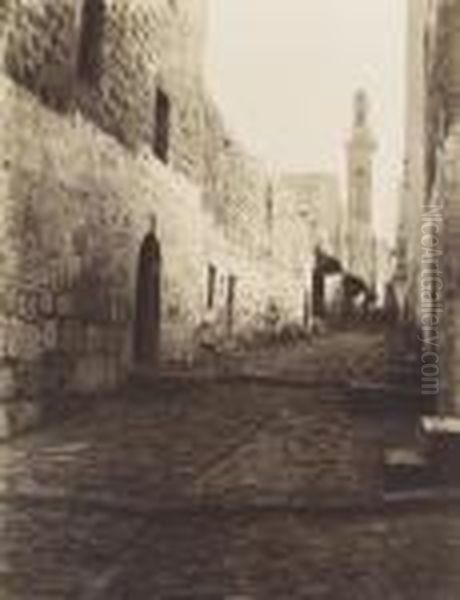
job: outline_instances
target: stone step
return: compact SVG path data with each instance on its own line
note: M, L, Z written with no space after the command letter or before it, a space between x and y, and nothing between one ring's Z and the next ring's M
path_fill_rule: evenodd
M416 368L419 364L420 360L418 353L413 353L413 354L389 356L388 360L388 364L393 366L410 367Z
M405 491L412 491L425 489L429 489L440 486L442 479L438 471L431 464L423 465L417 465L401 464L399 465L385 465L384 470L384 488L386 492Z
M417 379L418 375L419 377L420 368L419 366L396 364L389 364L387 367L385 372L387 377L393 378L396 377L412 378Z
M411 364L413 363L407 364L394 362L390 362L386 365L385 374L407 374L405 375L412 374L418 373L420 369L419 364Z
M385 452L384 462L385 466L391 467L424 468L429 464L429 462L427 457L419 446L415 445L390 449Z
M460 485L460 474L459 470L460 458L460 418L456 417L436 417L424 417L421 422L421 432L424 437L430 462L435 470L439 473L442 480L445 485Z
M443 430L447 427L452 431L458 429L460 442L460 424L452 424L436 417L428 417L424 416L414 422L412 430L406 432L407 436L406 441L387 448L384 453L384 474L385 490L390 492L395 491L410 491L435 488L445 484L445 479L437 445L433 443L433 434Z

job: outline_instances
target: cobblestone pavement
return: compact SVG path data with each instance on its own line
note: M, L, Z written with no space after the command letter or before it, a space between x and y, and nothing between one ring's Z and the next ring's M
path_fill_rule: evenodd
M227 598L337 600L458 600L460 592L460 512L439 508L432 511L419 510L383 515L360 515L340 514L316 516L289 511L224 513L161 511L144 518L120 510L113 512L75 503L31 503L18 501L0 505L2 540L0 548L0 597L4 600L57 600L86 599L109 600L206 600Z
M130 391L125 398L95 402L91 410L44 432L38 432L5 447L0 461L3 474L0 487L6 493L45 497L81 497L139 507L174 503L187 504L194 482L218 456L246 442L269 422L280 418L288 407L281 393L271 396L261 391L231 383L225 386L209 383L168 388L159 393ZM317 378L320 371L326 383L342 377L352 363L356 372L364 367L366 373L380 371L382 337L368 334L354 337L347 333L322 340L314 353L310 346L301 345L287 350L283 348L253 359L248 367L272 377L300 376L306 381ZM313 388L296 407L296 411L308 411L323 400Z
M284 346L263 348L241 356L236 367L243 372L269 374L277 376L301 378L307 381L324 381L326 375L330 382L348 382L352 380L367 381L382 381L385 375L386 357L386 338L384 333L375 328L345 331L326 334L320 337L315 337L311 343L303 343Z
M435 509L372 515L337 511L326 517L293 510L208 510L193 501L193 485L219 453L228 451L279 417L284 406L259 394L243 397L235 387L209 384L171 390L166 396L130 397L103 401L94 408L62 424L1 447L0 528L0 600L26 600L116 599L130 600L198 600L245 597L264 600L289 598L371 600L389 599L448 600L460 597L460 581L456 573L460 555L460 511ZM362 366L362 356L373 357L376 373L381 361L381 337L367 334L352 340L348 333L339 335L317 352L317 365L331 366L327 355L345 353ZM256 369L272 367L271 373L294 373L295 361L302 369L310 349L295 347L288 361L285 348L275 370L266 355ZM317 400L313 391L305 405L311 408Z

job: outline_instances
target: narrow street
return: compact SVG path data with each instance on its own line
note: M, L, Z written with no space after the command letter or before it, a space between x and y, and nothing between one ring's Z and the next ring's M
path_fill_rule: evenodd
M77 0L0 0L0 600L460 600L460 267L460 0Z
M307 344L281 350L277 362L275 349L252 361L254 372L288 382L304 378L305 386L295 387L295 394L267 393L267 389L212 382L177 383L174 394L169 379L167 392L148 393L134 386L129 397L107 398L62 423L1 446L2 489L1 494L0 597L6 600L144 599L296 598L356 600L383 599L451 600L458 597L460 582L456 569L456 557L460 552L460 513L455 504L400 505L366 509L340 502L329 507L308 502L325 465L316 472L311 460L324 461L331 474L339 473L340 444L326 457L323 446L329 439L327 429L345 398L326 398L320 387L307 385L321 372L324 385L344 369L358 377L382 372L382 335L367 332L356 335L338 332L315 342L316 371L312 368L311 349ZM281 425L291 441L304 424L313 447L308 458L312 475L299 505L288 496L275 495L272 505L266 499L285 475L276 461L267 467L267 481L262 481L263 502L258 504L258 494L232 497L230 487L240 485L236 472L264 451L265 446L254 442ZM201 483L225 462L224 493L208 497ZM308 357L311 370L304 371L302 356ZM237 458L244 446L243 463ZM217 489L223 483L217 476ZM337 362L329 360L332 352Z

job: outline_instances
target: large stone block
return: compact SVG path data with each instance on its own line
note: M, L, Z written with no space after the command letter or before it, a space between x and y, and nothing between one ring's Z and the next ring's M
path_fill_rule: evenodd
M56 301L56 312L58 317L63 318L68 318L73 316L74 312L73 299L71 293L62 293L57 296Z
M21 355L21 350L20 323L16 318L9 318L8 321L6 336L6 356L10 359L18 359Z
M55 314L55 300L54 296L51 291L47 290L42 290L39 295L38 300L38 310L40 314L45 317L49 317Z
M15 394L16 390L16 386L15 373L13 368L9 366L0 366L0 401L3 400L13 398Z
M8 321L6 317L0 314L0 362L5 358L7 354L7 350L6 345L7 341Z
M67 386L67 391L85 394L107 389L106 359L103 355L92 354L77 360L72 374Z
M37 294L33 292L26 291L22 291L17 293L16 300L16 308L15 312L17 316L24 320L28 321L32 321L36 319L37 315Z
M87 351L87 345L85 335L85 325L74 319L66 319L58 321L58 348L69 355L78 355Z
M5 441L11 437L11 431L10 426L9 419L5 405L0 404L0 441Z
M43 323L41 331L42 338L41 343L45 352L56 352L58 345L58 325L56 320L48 320Z
M21 357L28 361L34 361L39 357L42 351L41 340L41 332L39 326L34 324L25 324L21 326L21 340L20 344L21 353Z
M16 0L11 18L13 26L9 28L5 59L7 70L18 82L40 95L42 99L53 107L61 109L69 106L72 99L73 66L77 37L75 13L78 3L61 0L58 4L52 0Z
M40 425L42 418L42 414L40 406L34 402L20 400L20 401L5 403L0 403L0 441L5 441L15 436L26 432Z

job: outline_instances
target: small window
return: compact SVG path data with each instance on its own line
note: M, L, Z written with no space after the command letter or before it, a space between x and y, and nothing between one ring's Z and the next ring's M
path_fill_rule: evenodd
M273 189L271 185L267 189L266 197L265 210L265 217L267 229L271 231L273 227L274 213L274 206Z
M85 0L83 6L82 14L77 68L79 78L90 83L94 83L99 76L102 58L102 48L105 12L105 0Z
M210 309L214 308L216 288L217 278L217 268L213 265L208 265L208 272L207 295L207 308Z
M162 90L158 88L156 96L155 117L154 144L154 151L156 156L165 163L168 161L170 126L170 120L171 106L169 96Z

